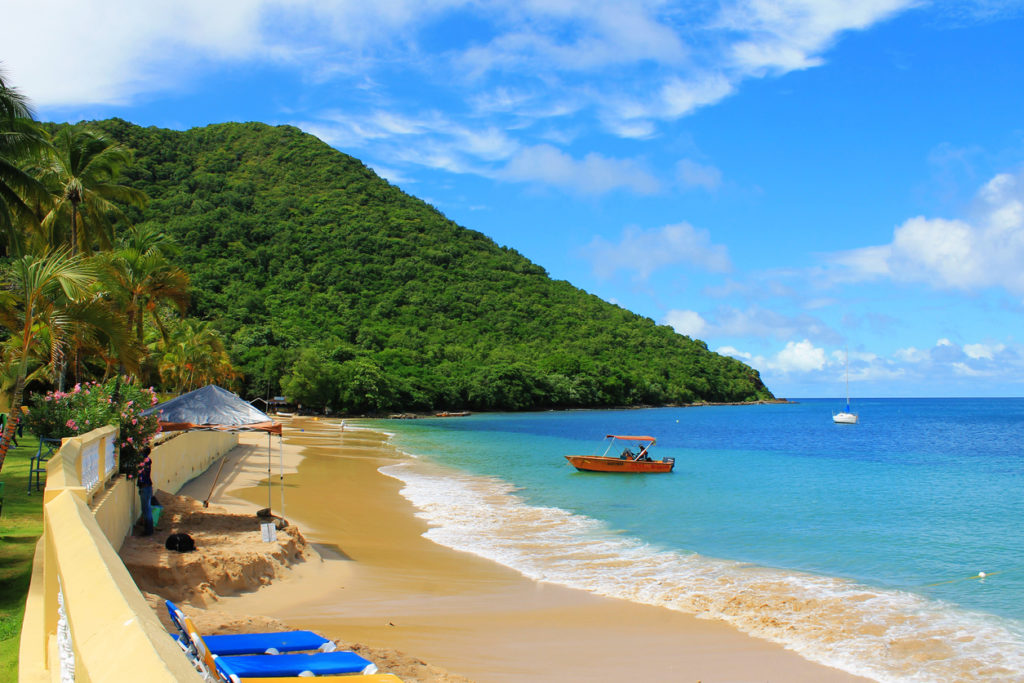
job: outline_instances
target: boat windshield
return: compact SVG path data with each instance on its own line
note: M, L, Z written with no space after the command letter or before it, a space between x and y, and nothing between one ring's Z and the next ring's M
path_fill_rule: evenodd
M609 453L616 444L621 441L630 442L637 442L634 448L628 442L619 456L621 459L625 459L637 461L644 460L651 460L648 451L656 442L656 438L649 436L615 435L610 434L605 436L609 441L608 446L603 455L607 456L611 454Z

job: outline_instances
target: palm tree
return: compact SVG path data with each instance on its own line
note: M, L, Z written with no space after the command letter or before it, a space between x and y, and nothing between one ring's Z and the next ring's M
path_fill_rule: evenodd
M112 218L128 222L118 203L143 207L147 196L140 191L118 183L120 171L132 161L132 155L129 149L108 139L101 134L74 126L64 125L53 138L53 152L42 170L42 181L53 193L54 203L42 221L45 241L49 244L70 243L72 257L95 242L103 249L111 248L113 229ZM68 234L61 234L67 225L70 229Z
M59 249L38 257L26 255L16 259L8 265L3 274L5 295L2 310L2 317L15 335L20 335L12 360L16 363L15 383L12 392L10 414L17 415L21 405L30 361L42 322L46 321L51 332L51 357L62 352L59 330L64 329L71 320L74 304L88 296L95 277L91 264L79 257L69 255L67 249ZM0 441L4 445L10 443L15 427L15 420L8 420ZM0 470L6 455L6 448L0 447Z
M18 91L6 85L2 71L0 74L0 236L8 253L20 255L22 248L22 227L39 224L36 215L31 209L32 205L44 202L46 195L45 188L24 169L24 163L46 147L45 137L32 119L32 113L27 101Z
M152 226L133 226L122 239L123 247L102 257L104 268L100 275L103 285L125 316L129 327L135 330L137 343L142 344L144 316L148 313L163 337L168 336L157 311L160 302L167 302L173 305L182 316L186 312L189 301L189 277L184 271L167 260L164 253L176 249L172 239Z
M209 323L190 320L184 320L171 331L170 341L164 345L164 350L160 365L161 378L165 387L171 387L179 394L209 383L229 383L239 376L231 365L230 360L219 334Z

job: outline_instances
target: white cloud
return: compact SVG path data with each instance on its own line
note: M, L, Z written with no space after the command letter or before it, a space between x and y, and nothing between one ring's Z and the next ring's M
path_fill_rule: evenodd
M696 228L685 222L646 231L635 227L624 229L620 242L615 244L597 236L584 250L584 254L592 263L595 271L600 277L610 278L619 270L634 271L636 279L645 280L656 270L672 265L687 264L709 272L727 272L731 267L726 246L712 243L709 231Z
M832 274L835 281L889 279L894 281L924 283L936 288L970 291L993 287L1003 288L1017 296L1024 296L1024 270L1019 266L1024 260L1024 172L1016 174L999 174L979 189L970 220L917 217L911 218L895 228L891 244L861 248L833 255L831 262L838 269Z
M612 159L596 153L589 153L581 159L576 159L551 145L538 145L521 149L495 176L501 179L519 182L540 182L583 194L599 194L619 189L627 189L640 194L652 194L660 189L660 182L637 161L626 159Z
M723 26L738 32L742 37L732 47L732 57L736 65L748 72L759 73L764 71L785 72L817 66L822 62L820 55L843 31L863 29L915 4L917 0L863 0L856 2L841 0L748 0L725 5L719 18Z
M783 373L820 371L826 366L827 361L824 349L814 346L808 339L798 342L789 341L783 349L777 353L775 357L769 361L768 366Z
M908 363L920 363L926 361L929 357L928 351L918 349L914 347L907 347L909 348L899 349L892 354L897 361Z
M832 344L841 343L842 339L834 330L817 317L804 313L793 315L787 315L777 311L756 306L743 309L728 307L720 307L711 314L704 314L709 323L705 332L708 338L730 338L745 337L761 339L791 339L798 336L805 336Z
M289 70L309 85L355 95L344 102L346 122L330 122L330 116L310 112L318 105L290 100L280 105L281 122L290 121L347 149L373 145L375 160L391 168L419 165L516 181L544 182L573 192L598 193L619 189L646 195L664 188L639 161L543 147L542 140L579 139L597 126L615 136L637 140L657 137L664 121L682 118L735 94L744 80L820 63L824 52L843 31L863 29L908 5L907 0L867 0L857 3L814 0L739 0L716 6L646 0L497 0L483 4L469 0L381 0L367 4L342 0L183 0L173 3L141 3L131 0L41 0L35 3L7 3L0 29L4 66L12 83L39 107L75 110L92 104L127 105L159 92L185 93L203 78L270 67ZM678 170L681 183L713 190L722 180L715 167L686 162ZM411 151L394 141L400 137L428 139L427 152ZM447 22L473 25L473 32L436 34ZM419 113L433 106L443 107L442 128ZM46 16L46 41L38 37L38 16ZM533 161L552 162L551 169L529 169ZM493 164L511 160L502 174Z
M1007 347L1003 344L985 344L980 343L976 344L964 344L963 349L967 356L973 359L977 359L994 360L997 355L1003 352Z
M755 360L755 356L748 352L741 351L731 346L726 345L718 348L714 351L719 354L726 355L750 362Z
M695 338L700 338L707 325L706 322L697 312L689 310L670 310L665 317L665 323L671 326L676 332Z
M722 181L721 171L713 166L701 164L689 159L683 159L676 163L677 176L685 187L697 187L712 191L718 189Z

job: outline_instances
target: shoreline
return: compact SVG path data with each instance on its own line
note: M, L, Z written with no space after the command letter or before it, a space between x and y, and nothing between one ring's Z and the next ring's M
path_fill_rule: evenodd
M285 516L298 526L323 559L297 565L286 577L256 591L224 597L209 608L231 614L257 614L275 618L297 628L311 628L333 638L402 650L475 681L557 680L868 681L812 662L775 644L748 636L725 624L662 608L597 596L584 591L533 581L502 565L439 545L421 536L428 528L400 492L402 483L378 471L380 467L410 459L390 445L386 433L369 429L340 429L340 420L298 417L285 422L284 465ZM263 435L243 435L240 441L250 447L233 451L211 495L214 472L207 472L190 482L180 493L246 513L266 505L267 451ZM272 456L273 503L279 502L278 448Z
M639 405L601 407L545 408L539 408L513 412L526 414L531 413L600 411L620 411L668 408L689 408L722 407L726 406L739 407L761 405L798 405L799 401L783 398L779 399L733 402L699 402L683 404ZM360 415L346 415L320 416L312 414L276 413L271 416L287 418L300 417L339 420L385 420L439 418L449 418L469 416L475 414L502 414L510 411L488 410L466 411L399 412L376 416Z

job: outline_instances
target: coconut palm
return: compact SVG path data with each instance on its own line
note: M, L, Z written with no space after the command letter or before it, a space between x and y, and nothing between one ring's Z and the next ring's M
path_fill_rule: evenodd
M96 243L103 249L109 249L112 243L114 219L128 222L119 204L142 206L146 203L146 195L140 191L118 183L121 170L131 162L132 155L129 149L106 138L102 134L75 126L65 125L55 135L52 143L53 151L41 171L42 181L53 194L55 202L42 220L43 237L48 244L69 243L72 256Z
M31 207L45 201L46 193L42 185L25 170L26 161L39 154L46 146L45 138L32 118L32 113L27 101L19 92L5 83L3 73L0 71L0 237L6 252L21 255L23 227L38 225L38 220Z

